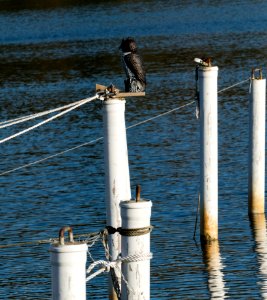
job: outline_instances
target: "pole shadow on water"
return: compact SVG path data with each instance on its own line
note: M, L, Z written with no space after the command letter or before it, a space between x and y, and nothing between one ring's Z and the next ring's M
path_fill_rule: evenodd
M252 232L253 237L255 241L255 251L257 255L258 265L259 265L258 270L258 275L259 281L258 283L260 287L260 291L262 298L263 299L267 299L267 248L266 225L266 220L265 215L266 214L263 213L259 214L252 214L248 217L250 217L250 224Z
M227 294L225 286L224 276L223 272L224 266L221 258L219 244L218 239L210 242L202 242L201 245L202 250L203 262L206 268L208 277L207 280L208 288L210 295L210 299L223 299L227 298Z

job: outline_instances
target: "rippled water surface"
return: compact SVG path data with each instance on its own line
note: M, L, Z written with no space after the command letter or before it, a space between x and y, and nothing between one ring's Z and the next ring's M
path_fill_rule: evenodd
M126 99L126 122L128 126L194 101L195 78L193 57L212 57L213 64L219 66L219 90L248 78L252 67L262 67L266 76L267 2L258 0L220 1L22 1L1 0L0 5L0 77L1 121L64 105L93 95L96 83L111 84L122 87L124 78L118 48L122 37L135 36L146 67L148 84L146 97ZM219 243L201 248L197 234L197 243L193 240L199 181L199 128L193 104L127 131L132 193L139 182L142 186L142 196L153 201L152 223L155 227L151 237L151 247L154 254L151 269L151 299L267 299L267 254L266 227L264 215L249 221L247 214L248 94L249 81L219 94ZM94 101L40 128L0 145L1 156L0 239L1 245L45 239L56 236L59 228L67 224L72 225L76 234L100 231L105 225L103 145L100 141L9 173L3 173L90 141L102 136L102 104ZM51 299L51 285L49 244L1 248L0 264L1 270L0 299ZM88 299L107 299L107 275L102 275L87 283ZM35 123L35 121L1 130L1 138L8 136ZM102 257L103 247L99 243L93 250L94 259Z

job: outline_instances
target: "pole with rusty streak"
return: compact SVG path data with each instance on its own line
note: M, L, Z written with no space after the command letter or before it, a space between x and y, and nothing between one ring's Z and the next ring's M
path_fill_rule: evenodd
M103 104L103 116L104 138L104 150L105 172L106 222L107 226L111 226L116 229L121 227L120 202L123 200L131 200L130 180L128 158L127 143L125 121L125 100L121 99L107 98ZM110 260L115 261L121 252L121 240L120 236L117 232L109 235L109 241L108 239L110 254ZM109 299L117 300L117 296L113 287L111 278L110 277L109 288ZM120 283L120 272L116 272L116 276Z
M52 300L86 300L86 267L87 253L88 247L86 243L82 242L75 242L73 239L72 229L69 227L63 227L59 233L59 243L52 244L50 248L51 257L52 273ZM69 236L69 241L67 242L64 241L64 232L68 230Z
M218 131L217 100L217 88L218 66L201 66L198 69L199 92L200 110L200 170L201 168L200 177L200 234L201 240L205 241L218 240Z
M248 214L261 213L265 213L265 201L264 197L265 191L265 119L266 103L266 79L262 79L262 76L260 72L260 78L255 78L253 74L251 81L251 91L249 105L249 154L248 189Z
M122 254L121 252L122 262L122 273L125 280L122 280L122 292L121 299L123 300L136 299L143 299L150 300L150 260L152 257L150 251L150 230L151 232L150 222L152 202L147 200L143 200L137 197L135 201L127 201L121 202L122 228ZM138 231L143 231L139 236ZM123 234L123 230L126 234Z

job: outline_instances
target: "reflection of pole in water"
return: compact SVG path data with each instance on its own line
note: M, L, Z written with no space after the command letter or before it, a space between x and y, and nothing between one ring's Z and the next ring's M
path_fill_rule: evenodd
M250 216L251 225L256 245L255 249L257 254L257 258L259 263L259 273L261 290L261 294L263 299L267 299L267 246L266 229L266 225L265 214L254 214Z
M217 240L209 243L202 243L202 246L203 260L206 266L208 273L208 286L210 294L210 299L225 299L226 295L224 279L223 278L224 276L222 271L224 266L223 265L221 261L221 258L219 248L219 244Z

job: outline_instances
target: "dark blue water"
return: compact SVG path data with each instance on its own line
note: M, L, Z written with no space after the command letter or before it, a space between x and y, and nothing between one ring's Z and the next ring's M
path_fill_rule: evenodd
M124 77L118 50L121 38L131 35L136 38L146 66L148 85L146 98L127 99L126 112L127 126L191 102L194 96L194 57L212 57L213 64L219 66L219 90L248 78L252 67L262 67L266 76L267 8L266 1L126 1L0 1L0 118L4 120L53 108L93 95L96 83L111 84L122 87ZM199 162L198 123L194 115L194 104L170 114L127 131L132 191L139 182L142 186L142 196L153 201L152 225L156 226L152 234L151 247L154 254L151 269L151 299L267 299L267 249L265 219L250 221L247 215L248 93L249 82L219 94L219 243L202 249L193 239L198 194ZM103 146L101 141L1 176L0 219L0 245L45 239L57 236L58 229L64 225L72 225L76 234L98 231L105 226ZM0 145L0 174L76 146L102 136L102 116L101 103L95 102L84 106L32 132ZM1 248L0 264L1 268L0 299L51 299L50 257L48 244ZM101 275L87 284L88 299L107 299L107 276ZM35 123L35 121L1 130L1 139ZM95 259L102 257L102 246L98 243L93 252Z

